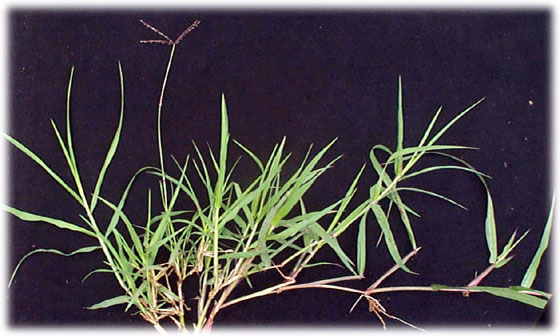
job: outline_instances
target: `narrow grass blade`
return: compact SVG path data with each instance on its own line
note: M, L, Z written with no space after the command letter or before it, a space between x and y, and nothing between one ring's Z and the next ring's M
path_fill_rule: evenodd
M180 179L177 184L178 188L175 189L172 195L171 199L168 204L167 211L165 211L164 216L160 222L157 228L154 232L149 244L150 247L157 244L161 240L163 236L167 231L168 229L172 229L171 218L171 213L174 206L177 200L179 193L181 189L180 187L182 184L183 178L186 178L185 173L188 162L188 157L186 158L184 166L181 171L182 173Z
M290 194L283 207L279 209L274 220L275 222L285 217L298 202L312 185L315 180L326 170L319 170L315 175L314 170L320 160L328 150L338 139L335 138L310 160L308 164L302 163L302 167L304 167L299 175L293 174L297 177L294 186L290 192ZM330 162L326 167L329 167L332 163L340 158L340 156Z
M240 259L254 257L259 255L262 253L259 251L249 251L245 252L238 252L224 253L219 256L219 259Z
M485 229L487 244L490 254L489 262L492 264L496 263L498 253L497 248L497 239L495 219L494 212L493 202L490 193L487 188L487 213L485 223Z
M404 128L403 108L402 103L402 83L401 76L399 76L398 81L398 96L397 119L397 143L396 152L400 152L403 148ZM403 160L400 156L395 159L395 175L399 175L402 169Z
M538 270L542 257L548 246L551 232L551 228L553 219L554 205L555 195L553 195L552 201L550 209L549 214L541 239L539 246L525 274L521 283L521 286L529 288L532 286Z
M244 194L237 198L233 204L223 212L223 213L218 226L219 229L223 227L235 217L236 217L239 211L240 210L258 197L260 192L259 190L254 190L254 191Z
M437 284L434 284L430 286L436 291L448 289L475 290L485 292L497 296L502 297L516 301L536 307L542 309L547 305L547 301L541 298L531 295L519 292L519 288L515 288L513 287L507 288L484 286L456 287L449 286Z
M128 242L126 240L119 231L115 231L114 234L115 241L118 249L118 256L119 262L122 267L128 271L132 271L133 267L139 268L142 263L142 261L138 254L133 251L133 247L129 246Z
M173 239L178 236L189 227L183 227L173 233L166 236L166 237L159 240L155 242L151 245L149 247L146 251L147 254L153 253L155 255L160 247L166 244Z
M474 147L455 145L426 145L421 147L408 147L400 150L391 154L386 163L388 164L396 160L397 158L407 156L405 155L413 154L430 152L442 150L474 150L478 149Z
M200 179L203 183L206 188L207 192L209 196L209 201L212 205L213 201L213 192L210 177L202 154L195 142L192 142L194 148L197 153L200 163L200 168L194 159L193 162L194 166Z
M397 188L393 194L394 202L397 206L402 221L404 225L407 232L408 237L413 249L417 249L417 246L414 234L410 220L407 213L407 208L404 203L401 199L398 191L404 188Z
M347 191L344 197L344 200L341 204L332 220L330 225L327 231L330 232L341 226L340 218L345 211L353 196L356 191L356 187L357 183L361 176L367 164L364 164L354 179Z
M356 261L357 266L358 274L363 275L365 270L367 253L366 244L366 225L367 211L361 218L358 230L357 245L357 263Z
M368 209L370 201L366 200L355 208L351 213L342 220L338 226L334 229L332 234L333 236L337 236L341 234L343 232L355 221L363 215L363 213L367 212L367 207Z
M71 110L70 105L71 91L73 79L74 71L74 66L72 66L69 81L67 88L66 114L66 120L67 142L67 146L70 158L75 168L77 168L76 163L75 156L73 151L73 147L71 131L71 123L70 112Z
M124 82L121 64L118 63L120 81L121 99L120 113L118 125L104 162L102 167L99 173L97 181L93 192L91 201L90 206L91 212L95 209L100 191L107 169L111 162L116 152L118 146L123 123L124 109Z
M131 222L121 209L116 206L107 200L101 197L98 198L119 216L124 223L130 236L137 251L138 255L143 256L144 251L143 250L143 246L139 236L138 235Z
M7 134L3 134L5 138L17 148L38 164L45 171L73 197L78 201L80 205L83 205L80 196L61 179L42 159L22 144L18 141Z
M454 165L442 165L438 166L433 166L414 172L408 174L402 177L401 180L403 180L416 176L426 173L438 170L448 169L457 170L462 170L481 176L488 178L490 178L490 176L467 167L458 166Z
M149 170L156 169L157 171L157 168L147 166L137 170L135 174L131 178L121 196L121 199L116 207L120 212L124 208L128 195L133 184L137 177L144 172L151 171ZM114 212L109 223L106 231L104 236L108 238L115 228L119 220L119 216L118 212Z
M410 191L414 192L421 193L435 197L442 199L465 210L469 210L466 207L455 201L447 197L437 193L423 189L419 188L407 187L400 187L395 190L400 191Z
M86 281L91 275L98 273L112 273L114 272L110 269L95 269L87 274L87 275L82 278L82 283Z
M376 217L377 221L383 232L386 244L390 254L393 259L398 266L406 272L413 274L417 274L409 269L402 260L392 232L389 223L385 214L382 208L377 204L369 204Z
M442 106L440 106L436 112L430 123L427 128L418 146L421 147L423 146L429 136L430 133L438 118L438 117L442 110Z
M280 239L276 241L281 244L280 246L276 247L274 247L274 249L270 255L271 258L273 258L279 254L284 250L288 248L295 250L297 254L298 253L304 251L305 247L310 245L305 245L301 247L294 243L296 242L296 241L304 236L304 232L300 232L292 237L288 240L286 241Z
M8 285L9 288L13 282L15 276L17 272L21 265L27 258L36 253L52 253L68 257L71 256L82 253L88 253L96 250L101 248L98 246L91 246L89 247L84 247L69 253L65 253L55 249L36 249L28 253L23 257L20 260L14 269L10 278Z
M393 206L395 202L393 199L389 199L389 204L385 213L385 215L388 219L390 217L391 211ZM383 231L381 231L377 240L375 247L378 248L384 236ZM369 207L369 204L368 205Z
M147 208L147 217L144 236L143 241L144 246L147 246L150 236L151 217L151 189L148 189L148 194L147 199L148 197Z
M8 212L22 220L32 222L43 222L51 224L56 226L59 228L78 232L94 237L96 237L95 233L91 231L74 224L69 223L64 221L34 214L16 209L7 205L3 205L3 210Z
M214 153L209 143L207 141L206 145L207 145L208 152L210 159L211 162L214 167L214 170L217 172L215 173L219 173L220 168L219 164L216 160Z
M229 137L228 128L228 120L226 103L225 99L225 95L222 94L221 105L222 115L221 128L220 147L219 168L217 181L215 186L215 190L214 207L218 209L221 205L224 192L224 188L225 178L227 167L226 167L228 144Z
M510 299L542 309L546 306L547 302L546 300L527 294L518 292L518 291L509 288L505 288L482 286L477 286L475 287L469 287L469 289L475 289L483 291L493 295Z
M78 173L77 168L71 158L65 143L54 121L51 119L50 121L60 146L62 150L68 165L74 178L76 178Z
M466 114L478 105L483 101L486 99L482 98L467 108L459 114L444 126L428 143L428 147L434 144L448 129Z
M512 260L514 256L513 255L511 256L500 259L498 259L494 266L496 269L500 268L504 266Z
M254 153L237 141L233 139L231 140L245 152L249 155L252 160L256 163L259 168L261 172L264 171L264 168L262 163Z
M370 160L379 177L381 181L388 185L390 184L392 180L389 175L382 166L380 162L375 155L375 151L376 149L380 149L388 153L390 156L394 153L391 151L386 147L382 145L375 145L370 151Z
M496 258L500 259L504 257L507 256L512 249L513 244L515 240L515 238L517 234L517 229L515 229L507 243L504 247L501 254ZM529 230L526 230L528 231L524 234L527 234Z
M508 242L504 247L501 254L497 257L498 262L496 263L495 268L499 268L505 265L507 262L501 261L505 259L525 237L529 232L531 230L527 230L519 239L515 241L516 232L515 230ZM510 259L512 258L508 258L508 262Z
M340 246L336 238L332 237L317 223L314 223L309 226L309 229L315 233L329 245L337 255L343 264L354 274L356 274L351 260L344 252Z
M434 145L439 138L455 123L460 119L467 113L483 101L486 98L483 98L478 101L470 106L454 118L449 122L429 141L427 145L428 147ZM405 169L406 170L410 169L427 151L423 150L417 152L413 154L413 159L412 157ZM420 143L419 147L421 147L425 141L435 121L441 110L441 107L440 107L429 126L423 138Z
M316 222L321 218L330 213L334 208L340 204L341 200L340 200L326 208L318 211L308 213L304 216L300 216L300 219L296 222L289 221L289 226L284 230L276 234L269 236L269 239L274 240L286 239L291 236L308 228L308 226Z
M109 299L103 301L93 305L89 307L87 307L87 309L94 310L98 309L107 308L111 306L123 304L127 304L131 301L131 297L127 295L121 295L123 296L119 296Z
M259 231L257 243L261 254L261 258L265 266L267 267L271 266L272 262L270 256L266 243L267 238L272 227L272 222L274 217L275 217L278 210L283 204L288 197L289 193L287 193L278 204L275 205L267 215L264 220L261 228Z

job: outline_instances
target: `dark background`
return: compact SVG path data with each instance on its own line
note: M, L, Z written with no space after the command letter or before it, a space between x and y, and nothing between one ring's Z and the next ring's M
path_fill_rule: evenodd
M311 143L322 146L339 137L328 157L345 156L312 187L306 198L309 210L327 205L342 196L374 145L380 143L395 148L396 138L397 77L403 76L406 146L416 145L437 107L444 106L438 127L483 96L486 100L448 132L439 143L478 146L478 151L456 152L478 169L494 177L488 182L493 193L500 249L514 230L533 230L516 251L513 262L489 275L484 285L506 286L519 284L540 239L550 204L550 48L549 44L550 14L549 10L499 11L383 11L367 9L356 11L226 11L175 10L167 12L40 11L23 9L10 11L10 104L8 133L36 152L68 182L71 178L50 125L49 117L64 129L66 87L71 66L75 66L72 102L74 144L86 189L91 191L118 120L120 95L117 62L121 60L125 81L126 112L119 150L107 174L103 196L115 201L136 168L158 164L156 134L157 102L169 51L168 46L139 44L138 40L159 38L137 21L142 18L173 38L196 19L203 21L177 48L165 99L163 115L165 153L181 158L192 152L191 140L216 146L219 139L220 93L226 93L231 135L263 158L285 134L288 150L294 153L289 167L295 168ZM464 285L487 266L488 254L484 235L485 193L476 176L453 171L430 174L409 184L448 195L469 208L467 212L441 200L414 194L404 195L405 202L424 215L413 222L421 252L408 264L419 276L397 273L383 284L387 285ZM109 274L96 274L82 284L82 276L103 265L101 252L68 258L52 255L37 255L23 264L9 293L9 323L19 326L38 325L146 325L139 316L129 316L121 306L92 312L83 308L120 293L116 281ZM419 326L533 326L542 313L537 308L481 293L466 299L450 293L393 293L377 296L390 313ZM363 301L352 314L347 313L357 296L332 291L318 289L295 291L253 300L221 312L215 325L306 325L381 326ZM11 148L7 162L10 169L9 205L21 209L78 223L79 206L29 158ZM67 251L94 243L90 238L37 223L25 223L10 216L10 274L17 261L32 248L56 248ZM371 221L368 232L369 249L366 280L349 285L363 289L393 265L384 244L374 248L380 229ZM140 179L126 211L133 220L144 221L147 186L157 189L156 181L147 177ZM340 270L322 266L301 274L300 283L342 274ZM534 287L551 291L549 258L546 254ZM369 165L359 185L358 200L364 200L377 177ZM340 242L349 255L355 256L356 228L350 228ZM398 220L393 225L403 256L410 247ZM256 171L247 159L235 176L246 182ZM279 281L270 274L254 278L252 283ZM337 260L327 248L318 255L321 260ZM234 159L241 151L232 148ZM428 157L431 163L444 163Z

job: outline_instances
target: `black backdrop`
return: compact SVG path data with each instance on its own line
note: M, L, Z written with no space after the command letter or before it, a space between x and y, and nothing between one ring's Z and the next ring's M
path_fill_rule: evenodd
M340 137L329 156L345 155L307 194L308 208L324 206L343 194L362 164L368 160L369 148L378 143L395 147L397 76L404 78L405 145L415 145L439 104L445 106L438 126L483 96L488 98L444 137L441 143L471 145L481 150L459 153L473 165L494 178L489 183L494 199L500 247L514 230L533 229L510 264L489 276L485 285L518 285L538 244L550 203L550 112L549 40L550 14L547 10L519 11L383 11L362 9L358 11L224 11L175 10L167 12L48 11L13 10L10 15L10 103L8 132L40 155L66 180L71 180L50 125L49 118L64 126L66 86L71 66L76 66L72 103L75 147L86 187L92 188L118 118L120 96L117 63L120 59L125 76L126 110L122 139L102 194L115 200L136 168L157 164L156 119L159 90L169 51L167 46L139 44L138 40L158 37L137 21L143 18L173 38L197 18L203 23L178 46L168 85L163 115L165 152L181 158L193 151L189 141L218 145L220 93L226 93L232 136L263 157L286 135L294 166L312 142L321 147L335 137ZM474 175L455 173L436 173L418 181L416 185L448 195L470 208L467 212L440 200L418 195L406 195L406 200L424 216L414 222L421 251L410 265L420 276L397 273L385 285L465 284L486 267L488 256L484 239L485 193ZM10 322L15 325L144 325L140 317L127 315L120 306L98 311L87 311L84 307L121 293L111 275L96 274L82 284L82 276L102 265L101 253L67 258L51 255L34 256L23 265L9 294ZM482 294L467 298L447 293L393 293L378 296L389 312L419 326L442 325L484 326L533 325L542 312L523 304ZM363 302L351 315L347 313L356 296L317 289L296 291L254 300L222 312L215 324L380 326ZM9 205L34 212L78 223L78 205L25 155L9 149ZM10 216L10 272L18 259L34 247L70 250L93 243L85 237L42 224L22 222ZM384 244L373 248L380 230L370 222L367 279L352 285L363 289L392 265ZM145 217L145 186L156 188L155 180L141 179L127 209L132 218L140 222ZM301 273L302 282L340 274L340 270L324 267ZM534 287L550 291L548 259L546 255ZM367 197L368 186L377 177L369 166L360 184L359 200ZM350 229L340 240L348 255L354 255L355 229ZM256 171L248 162L235 176L242 181ZM396 237L406 252L406 235L397 228ZM333 261L335 255L326 249L318 257ZM253 282L279 280L267 274Z

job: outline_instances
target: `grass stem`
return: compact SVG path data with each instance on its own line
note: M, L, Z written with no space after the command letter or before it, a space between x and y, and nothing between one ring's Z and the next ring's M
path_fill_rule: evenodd
M159 157L162 174L163 202L164 210L167 211L168 204L167 201L167 190L165 174L165 169L163 155L162 133L161 120L162 110L165 91L170 71L175 50L177 44L172 44L169 58L166 70L164 77L159 100L158 107L158 118L157 122L158 136L158 147Z

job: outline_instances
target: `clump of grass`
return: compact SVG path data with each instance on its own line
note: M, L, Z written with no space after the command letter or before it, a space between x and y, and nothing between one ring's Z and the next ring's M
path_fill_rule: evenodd
M374 295L392 291L452 291L464 294L483 292L515 300L543 309L551 294L531 288L542 256L548 245L552 220L552 208L538 249L519 286L501 288L480 285L486 276L512 260L511 253L527 234L516 240L515 231L499 255L492 200L485 175L448 151L473 149L469 147L436 143L454 124L484 100L479 100L460 113L437 132L432 132L442 108L438 109L416 147L404 147L404 124L401 80L399 76L397 112L397 145L394 151L383 145L373 146L369 160L379 179L370 188L370 196L355 207L349 208L365 165L358 172L344 195L323 209L308 209L303 198L325 171L333 167L338 158L322 163L336 139L316 151L311 147L295 172L285 177L285 166L290 157L286 152L286 138L276 145L263 161L244 145L230 138L225 95L221 96L221 129L219 150L205 153L193 142L194 158L187 156L182 162L171 157L179 172L178 176L170 175L165 167L161 119L165 91L176 48L185 36L199 25L198 19L174 40L146 22L141 22L164 39L140 41L171 46L168 64L164 75L157 113L159 167L147 166L135 172L118 200L113 202L101 196L105 174L117 150L123 125L124 107L124 82L122 69L119 62L121 101L119 122L93 190L89 193L84 190L72 140L70 99L74 69L72 68L68 85L65 138L51 119L51 124L73 178L73 183L67 183L38 156L17 140L5 134L5 138L47 172L82 208L81 223L72 223L5 206L4 210L24 221L40 221L92 237L92 245L68 253L53 249L37 249L24 256L14 270L10 283L21 264L29 256L36 253L52 253L67 256L99 250L103 251L105 267L96 269L86 276L100 272L110 272L123 290L122 295L91 305L90 310L125 304L126 312L133 308L160 332L165 332L160 323L162 319L170 318L181 332L191 325L194 331L210 330L218 313L226 308L254 298L301 288L319 288L337 290L358 295L368 301L369 307L385 327L384 317L408 323L388 313ZM400 269L415 274L406 264L420 249L415 237L412 218L419 215L403 201L402 192L416 192L443 199L457 206L463 207L450 198L422 188L402 186L402 182L420 175L444 169L462 170L477 175L487 191L486 237L490 256L488 269L462 287L435 284L424 286L380 287L383 281ZM396 264L364 290L340 285L341 282L362 279L367 265L368 214L379 227L388 252ZM142 173L157 177L161 204L153 204L152 191L148 189L147 214L144 223L134 223L126 213L125 205L133 183ZM305 269L325 264L315 260L319 250L326 246L333 250L341 264L348 270L348 275L305 283L297 283L298 275ZM238 161L228 166L231 145L238 146L258 168L258 173L246 187L235 181L233 173ZM245 284L252 288L251 277L261 272L277 272L282 280L241 295L234 293L235 288ZM358 223L355 261L348 257L337 239L354 223ZM397 243L392 231L392 212L394 208L405 227L411 251L402 258L402 242ZM453 163L416 169L419 160L429 155L447 157ZM113 211L110 219L100 218L95 211L99 203ZM177 206L179 197L185 197L193 207L186 209ZM189 278L199 285L193 292L183 286ZM196 319L188 321L185 313L196 308ZM196 307L188 305L187 298L196 297ZM383 162L379 157L379 151L387 157ZM201 183L202 188L195 188L196 183Z

